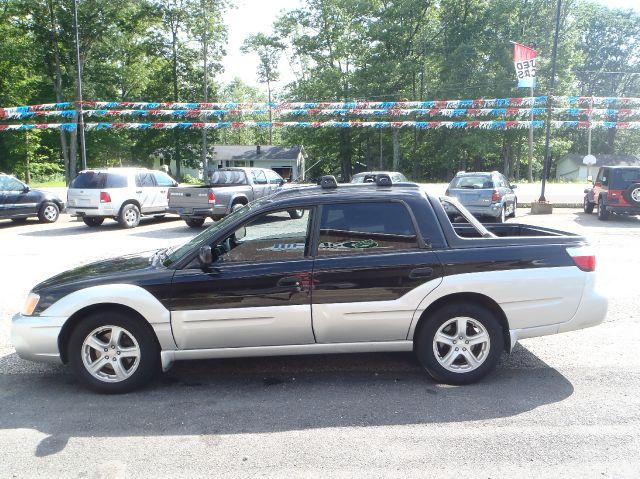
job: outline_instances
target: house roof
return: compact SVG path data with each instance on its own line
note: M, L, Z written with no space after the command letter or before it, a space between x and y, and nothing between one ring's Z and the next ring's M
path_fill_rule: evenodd
M296 160L303 149L302 145L288 147L267 145L214 145L214 156L215 160Z
M596 164L591 166L626 166L624 165L633 166L640 165L640 159L633 155L625 155L603 154L595 154L596 160ZM587 155L579 154L569 154L563 157L578 166L583 165L583 158Z

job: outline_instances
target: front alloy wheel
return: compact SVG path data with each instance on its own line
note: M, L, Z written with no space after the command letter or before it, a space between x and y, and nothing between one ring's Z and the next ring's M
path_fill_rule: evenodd
M38 217L40 222L49 223L53 223L57 221L59 216L59 211L60 211L58 207L55 203L51 202L45 202L41 207L40 212L39 210Z
M152 329L144 319L116 309L105 309L104 311L82 318L72 331L67 346L67 355L69 363L83 384L99 393L122 393L131 391L147 383L159 369L159 347Z

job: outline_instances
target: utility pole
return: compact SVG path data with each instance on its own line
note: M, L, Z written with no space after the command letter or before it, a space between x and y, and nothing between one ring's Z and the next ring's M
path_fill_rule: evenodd
M77 94L76 109L79 129L78 133L80 140L81 162L81 170L87 169L86 152L84 126L84 121L82 109L82 104L83 100L82 95L82 69L80 57L79 29L77 15L77 0L73 0L73 16L75 35L77 74ZM75 162L75 158L70 158L70 160Z
M206 4L206 0L201 0L202 16L204 21L203 38L202 36L203 46L204 76L204 102L208 103L208 58L207 60L208 52L208 22ZM207 132L206 128L202 128L202 162L204 175L206 180L208 163L207 152ZM206 120L203 114L203 122L207 121Z
M530 125L528 133L528 178L531 183L533 180L533 173L532 169L533 163L533 125L534 117L533 113L534 103L533 100L531 106L530 121ZM530 90L530 94L533 99L534 97L534 88L532 83Z
M553 46L552 55L552 60L550 86L548 94L547 117L546 123L545 144L543 169L541 193L539 200L539 203L546 203L545 192L546 182L546 178L549 166L549 161L550 132L552 115L553 99L555 83L556 63L560 21L561 7L562 0L557 0L556 21Z

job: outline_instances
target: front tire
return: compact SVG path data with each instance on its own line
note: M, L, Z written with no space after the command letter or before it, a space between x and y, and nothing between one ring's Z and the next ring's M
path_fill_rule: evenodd
M592 214L595 206L595 204L588 201L588 197L587 199L586 195L583 201L583 209L584 213L588 214Z
M70 365L82 383L98 393L115 394L128 392L138 388L150 381L159 369L159 347L151 329L143 320L115 310L105 310L82 319L72 332L68 344L68 357Z
M123 206L118 216L118 222L122 228L133 228L139 225L140 219L140 210L136 205L132 203L128 203Z
M44 202L41 207L38 213L38 217L40 222L47 223L53 223L58 220L59 216L60 209L55 203L51 202Z
M510 217L515 218L517 213L517 201L515 198L513 204L512 212L510 215Z
M186 219L185 221L188 226L192 228L201 228L206 220L203 218L193 218L191 219Z
M95 227L99 226L104 222L104 218L100 217L82 217L83 221L87 226L91 227Z
M461 385L476 382L495 369L504 348L503 332L495 313L480 304L464 303L445 305L424 319L426 323L417 332L415 340L415 351L420 363L431 376L438 381L454 385Z

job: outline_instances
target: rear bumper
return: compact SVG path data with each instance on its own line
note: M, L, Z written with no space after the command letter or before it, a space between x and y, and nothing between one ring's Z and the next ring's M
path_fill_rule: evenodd
M72 216L85 217L113 217L117 216L118 211L112 207L75 207L67 206L67 213Z
M612 213L622 214L635 215L640 215L640 207L631 205L624 205L606 204L607 210Z
M197 207L193 208L189 207L168 207L166 210L167 213L175 214L185 218L212 218L225 216L227 214L227 210L226 206L213 206L205 208Z
M12 318L11 337L11 341L19 357L23 359L40 362L62 363L58 346L58 338L62 327L68 318L64 317L23 316L19 313Z
M490 205L482 206L473 206L463 205L469 212L475 216L486 217L499 218L501 215L502 203L495 203ZM445 211L452 214L455 212L453 210L445 204Z

